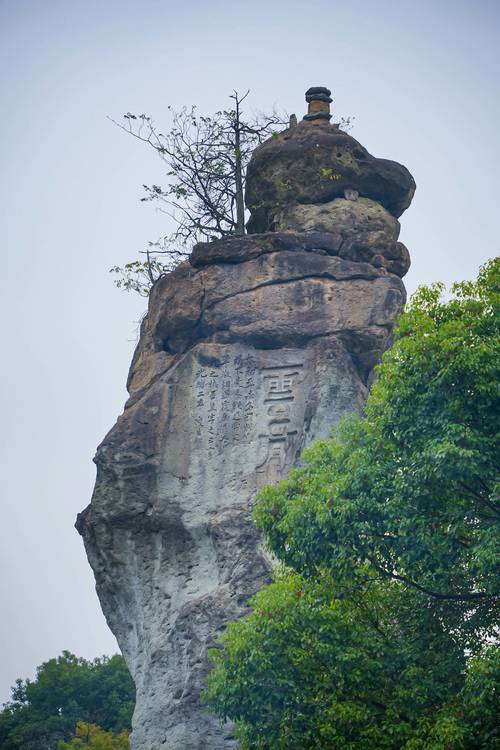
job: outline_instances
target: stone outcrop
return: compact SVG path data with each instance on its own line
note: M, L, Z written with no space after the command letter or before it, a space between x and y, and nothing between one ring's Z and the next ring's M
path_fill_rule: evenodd
M401 278L410 264L407 250L398 240L398 216L410 202L415 185L405 167L369 156L354 140L329 123L329 97L321 87L309 93L311 118L258 148L249 169L248 200L252 214L248 227L271 230L194 246L191 258L154 285L129 374L129 399L123 413L96 452L97 482L90 506L78 516L77 527L84 538L104 613L118 640L138 689L132 741L133 750L220 750L236 746L230 727L221 727L199 700L207 669L206 653L228 620L242 615L246 601L269 577L271 566L251 521L251 508L258 487L280 479L298 462L302 449L316 438L326 437L343 413L362 410L373 369L390 340L392 325L406 298ZM323 185L321 169L339 170L350 191L344 193L334 179ZM280 184L284 174L292 187L283 200Z
M252 215L249 225L249 231L268 231L274 228L274 215L283 206L293 202L304 203L322 203L344 196L346 190L356 190L362 196L378 202L394 216L399 217L410 204L415 190L415 184L408 170L398 163L373 157L350 135L328 124L313 126L307 122L303 122L261 145L255 151L247 173L247 203Z
M306 98L309 103L309 113L301 122L276 135L259 146L253 154L247 173L247 188L246 201L252 215L248 225L249 231L260 232L272 231L276 228L275 217L283 207L294 203L322 204L353 193L378 203L397 219L410 204L415 190L415 183L407 168L396 162L374 157L356 140L337 126L330 124L328 88L315 87L307 92ZM315 92L314 88L322 88L321 92Z

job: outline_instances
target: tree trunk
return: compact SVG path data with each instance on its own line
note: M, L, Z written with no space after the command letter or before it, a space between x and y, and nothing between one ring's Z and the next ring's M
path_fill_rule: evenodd
M236 235L245 235L244 197L243 192L242 165L240 135L240 113L238 96L235 97L236 104L235 129L235 182L236 204Z

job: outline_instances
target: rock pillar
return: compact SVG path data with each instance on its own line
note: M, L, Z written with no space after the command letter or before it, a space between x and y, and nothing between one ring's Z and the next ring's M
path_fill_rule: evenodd
M311 109L305 119L257 148L248 171L246 202L250 211L249 234L195 246L190 259L154 285L129 374L129 399L123 412L96 452L97 480L91 503L78 517L77 528L82 534L105 616L119 643L138 689L132 741L133 750L218 750L235 747L230 727L222 728L198 699L207 673L206 653L228 620L244 613L246 600L269 578L270 565L251 520L251 507L259 486L284 478L310 441L327 436L343 413L362 410L374 366L389 343L392 327L406 296L401 279L409 265L408 251L398 241L400 213L409 205L415 187L412 177L402 165L372 157L357 141L329 122L330 91L318 86L306 92Z

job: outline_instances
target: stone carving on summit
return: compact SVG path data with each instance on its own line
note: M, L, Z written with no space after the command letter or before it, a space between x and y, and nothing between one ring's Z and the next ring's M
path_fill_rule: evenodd
M121 416L96 451L97 481L90 505L78 516L77 527L83 537L104 613L124 655L137 687L137 699L131 743L134 750L218 750L237 747L230 727L221 727L198 698L207 672L206 650L214 644L226 621L244 614L246 601L269 577L270 565L251 520L251 506L259 486L283 478L313 440L327 436L343 413L362 410L374 367L389 344L394 321L406 298L402 278L409 266L408 250L398 241L400 216L410 203L416 186L408 170L398 163L371 156L361 144L330 121L331 91L321 86L307 91L308 115L256 148L247 171L248 234L195 245L190 258L154 285L127 381L130 397Z

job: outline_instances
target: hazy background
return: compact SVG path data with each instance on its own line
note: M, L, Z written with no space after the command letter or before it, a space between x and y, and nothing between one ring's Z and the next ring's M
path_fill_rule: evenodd
M379 0L350 3L256 0L246 3L190 0L0 0L0 167L2 346L1 388L0 625L0 702L7 699L14 678L32 676L37 665L67 648L86 658L113 652L117 646L102 616L81 541L73 527L76 514L88 503L94 480L93 451L122 409L126 395L124 385L144 301L114 289L108 268L132 260L146 244L168 230L164 217L140 202L142 182L162 182L161 164L154 154L110 124L105 115L119 117L127 111L151 113L159 123L166 121L167 105L197 104L206 114L228 105L230 90L251 88L251 105L264 111L276 104L300 116L305 113L304 91L313 84L332 88L335 113L356 118L352 134L375 155L402 161L414 175L418 189L412 206L402 218L402 240L409 246L413 264L405 282L411 292L422 282L471 278L486 259L498 254L499 182L499 39L500 3L477 0Z

